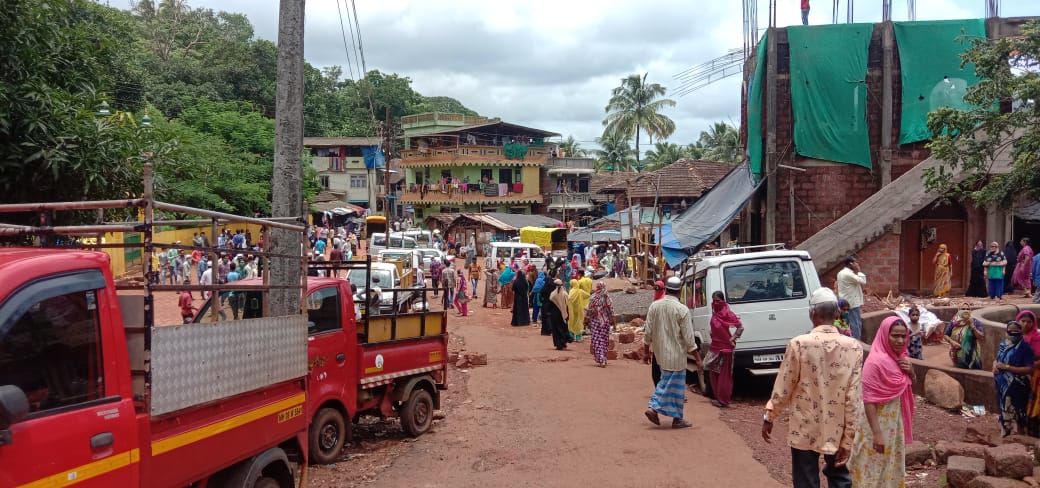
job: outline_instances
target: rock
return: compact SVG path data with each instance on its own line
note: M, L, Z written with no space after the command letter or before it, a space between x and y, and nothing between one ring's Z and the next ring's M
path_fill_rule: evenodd
M483 366L487 365L487 355L483 353L467 353L467 357L471 364L475 366Z
M1016 443L1035 450L1040 442L1040 438L1024 435L1014 434L1001 438L1001 443L1004 444Z
M955 455L948 458L946 477L948 485L953 488L968 488L970 483L976 478L985 475L986 465L985 459Z
M459 358L455 364L457 368L462 369L468 368L472 366L468 358L464 356L464 357Z
M458 361L459 355L457 352L449 352L448 355L448 362L450 363L454 363Z
M629 344L635 342L635 334L632 332L621 332L618 336L618 341L622 344Z
M1031 476L1030 476L1023 478L1023 482L1027 483L1029 486L1034 487L1040 487L1040 482L1037 481L1037 479Z
M931 447L926 443L919 441L915 441L905 446L905 463L907 467L916 464L924 464L928 461L933 459L933 453Z
M631 352L626 352L622 354L623 359L628 359L637 360L638 358L636 352L637 351L629 351Z
M935 453L937 458L941 464L946 464L951 456L959 456L972 457L980 459L985 459L985 446L977 444L944 440L938 442L935 446Z
M615 339L610 339L608 345L608 350L615 350L617 345L617 341L613 340ZM591 348L591 343L590 346Z
M967 427L964 435L961 440L964 442L980 444L992 447L998 445L993 442L989 436L983 434L973 427Z
M964 399L964 389L962 385L953 378L946 374L936 369L931 369L927 372L924 384L925 398L931 403L941 408L949 410L958 409L963 405Z
M615 360L619 357L617 351L608 351L606 356L608 360Z
M978 476L969 483L968 488L1028 488L1030 485L1025 482L1011 479L987 476Z
M645 320L641 318L635 318L630 322L628 323L632 326L642 328L645 324Z
M986 448L985 453L986 473L992 476L1019 479L1033 475L1033 466L1032 459L1024 446L1020 444L1005 444L1000 446Z
M624 289L624 293L629 294L635 294L638 292L638 288L634 286L629 286Z

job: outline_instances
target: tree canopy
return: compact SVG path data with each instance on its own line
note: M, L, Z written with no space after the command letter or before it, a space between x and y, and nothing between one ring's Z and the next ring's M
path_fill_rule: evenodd
M613 89L611 97L605 109L607 115L603 122L605 138L610 134L616 134L628 138L635 137L635 158L636 168L640 170L640 132L645 132L652 137L663 139L669 137L675 130L675 123L668 117L660 113L663 108L676 106L676 101L662 97L666 94L666 89L658 83L647 83L647 75L632 74L621 80L621 85Z
M251 215L269 210L272 165L277 47L271 42L255 38L253 28L245 15L191 7L182 0L140 0L127 12L85 0L41 0L5 4L0 20L0 104L0 185L2 202L20 202L120 198L140 191L141 163L148 158L156 165L158 198L176 203ZM340 67L316 68L307 64L305 76L305 136L372 136L388 107L393 117L436 110L476 114L450 97L426 97L412 90L410 78L372 70L361 80L344 79ZM309 177L304 192L315 194L318 185ZM113 115L100 116L97 109L105 101ZM149 128L139 123L145 114L154 120Z
M929 114L928 125L934 136L930 146L933 156L943 161L939 166L927 170L924 178L926 187L949 198L968 199L980 206L1011 206L1018 198L1027 197L1033 200L1040 198L1040 107L1036 102L1040 97L1040 23L1034 21L1023 26L1021 36L994 40L970 39L971 47L962 56L963 64L973 64L981 82L969 88L964 100L976 108L965 110L944 107ZM1010 151L1011 161L1010 171L1005 174L991 174L991 168L995 158L1004 151Z

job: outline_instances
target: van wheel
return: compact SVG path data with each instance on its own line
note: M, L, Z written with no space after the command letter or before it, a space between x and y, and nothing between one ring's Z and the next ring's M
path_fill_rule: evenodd
M335 462L341 454L347 435L345 420L340 412L334 408L323 408L317 413L312 421L309 434L310 438L310 454L312 461L316 464L329 464Z
M429 392L420 388L413 391L408 401L404 406L401 413L401 422L403 430L411 436L416 437L420 436L428 430L432 424L433 416L433 402Z

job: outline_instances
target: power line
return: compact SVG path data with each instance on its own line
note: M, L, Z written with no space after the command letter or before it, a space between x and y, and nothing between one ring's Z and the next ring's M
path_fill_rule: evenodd
M351 5L353 12L354 16L354 20L357 33L358 45L358 49L360 50L362 66L364 70L365 75L367 76L367 65L365 61L361 31L356 10L355 0L351 0Z
M363 50L363 45L359 21L354 0L351 0L351 9L353 12L353 20L356 31L357 42L356 46L355 59L357 59L358 52L360 52L361 65L362 71L360 79L367 81L367 75L368 71ZM365 83L367 97L372 118L372 121L378 124L378 120L376 116L372 96L372 88L370 83ZM354 38L355 30L352 28L352 42ZM348 24L350 19L350 11L348 11Z
M350 50L347 45L346 31L344 27L342 11L340 0L337 0L337 8L341 30L341 35L345 52L347 57L347 61L348 69L351 77L351 81L355 79L354 75L353 68L350 57Z

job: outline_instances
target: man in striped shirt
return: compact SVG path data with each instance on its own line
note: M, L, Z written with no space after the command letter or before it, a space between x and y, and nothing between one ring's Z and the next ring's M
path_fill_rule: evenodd
M678 300L682 282L678 277L671 277L666 282L666 296L650 305L647 316L643 341L644 345L644 357L649 358L651 344L656 359L660 366L662 375L649 402L649 407L645 412L646 417L654 424L660 425L659 415L665 415L673 418L671 427L676 429L691 427L690 423L683 419L686 386L685 377L688 351L693 350L696 346L692 321L688 308Z

